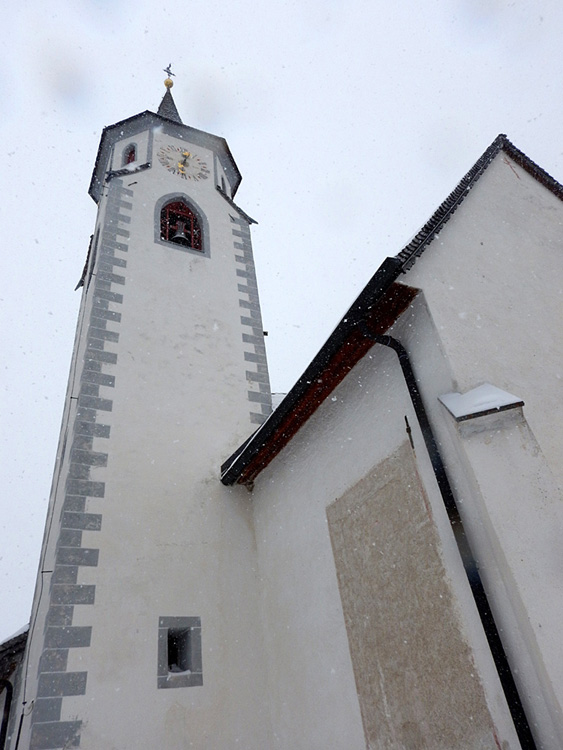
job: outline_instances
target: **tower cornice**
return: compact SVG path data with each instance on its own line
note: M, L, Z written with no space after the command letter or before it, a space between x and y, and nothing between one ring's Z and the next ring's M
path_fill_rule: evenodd
M242 176L230 151L227 141L223 138L174 121L148 110L118 122L103 129L95 164L88 192L95 202L99 202L111 151L115 143L149 128L157 128L169 135L210 149L216 153L230 178L233 197L241 181Z

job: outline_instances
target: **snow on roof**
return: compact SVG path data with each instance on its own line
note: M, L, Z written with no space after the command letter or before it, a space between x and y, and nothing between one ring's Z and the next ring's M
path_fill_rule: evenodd
M518 397L488 383L486 383L463 394L455 392L442 395L438 398L458 422L471 418L509 409L523 406L524 402Z

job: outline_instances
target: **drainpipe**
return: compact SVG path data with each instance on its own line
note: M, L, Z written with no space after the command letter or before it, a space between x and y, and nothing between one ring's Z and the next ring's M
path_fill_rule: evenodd
M537 750L536 746L491 609L458 509L455 499L417 384L410 360L404 346L391 336L374 334L368 329L364 321L359 321L359 329L366 338L394 350L398 358L436 479L468 580L514 724L522 750Z

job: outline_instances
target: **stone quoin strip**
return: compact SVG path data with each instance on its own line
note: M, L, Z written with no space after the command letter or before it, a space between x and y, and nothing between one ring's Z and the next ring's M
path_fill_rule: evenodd
M244 358L247 364L246 378L249 386L247 396L251 406L250 415L251 423L261 425L272 411L270 384L267 365L263 326L261 317L255 269L252 252L249 225L248 220L230 215L231 221L234 225L232 229L235 258L240 267L235 270L238 278L239 304L241 311L240 321L243 328L242 339L245 345Z
M78 404L74 417L68 472L65 478L65 497L58 534L55 564L51 580L49 609L46 622L43 651L40 661L38 689L32 715L31 750L42 750L80 746L81 720L73 716L73 721L61 721L64 697L85 695L87 688L87 671L67 671L69 648L89 648L93 629L88 626L73 626L74 605L94 605L96 585L83 585L78 582L80 567L97 567L100 550L82 545L82 531L100 531L103 515L86 511L89 498L105 498L105 483L99 471L107 466L108 453L93 449L94 439L110 439L110 426L104 423L104 416L112 410L113 402L101 388L108 389L115 387L115 376L107 370L116 364L118 355L114 350L119 341L119 334L114 328L122 320L118 307L122 304L125 279L121 272L128 264L122 256L128 249L130 216L123 212L132 210L132 190L123 187L122 180L114 179L109 183L107 205L100 245L84 293L92 296L87 335L87 347L83 357L78 394L73 395ZM96 479L91 479L91 470L96 468ZM108 320L113 328L108 330Z

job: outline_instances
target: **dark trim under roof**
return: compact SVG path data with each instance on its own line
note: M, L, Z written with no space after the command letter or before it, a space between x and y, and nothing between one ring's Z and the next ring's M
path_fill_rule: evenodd
M396 283L399 276L407 271L437 235L499 152L503 151L521 167L562 201L563 186L512 144L505 134L497 137L413 239L394 257L386 258L303 374L278 407L263 424L221 467L221 480L226 486L238 483L251 485L255 478L281 450L355 364L374 344L361 330L370 330L375 333L384 333L399 315L403 306L413 300L415 291L405 285Z
M219 185L216 185L216 189L221 195L238 213L241 216L250 224L258 224L258 222L251 217L242 210L226 193Z

